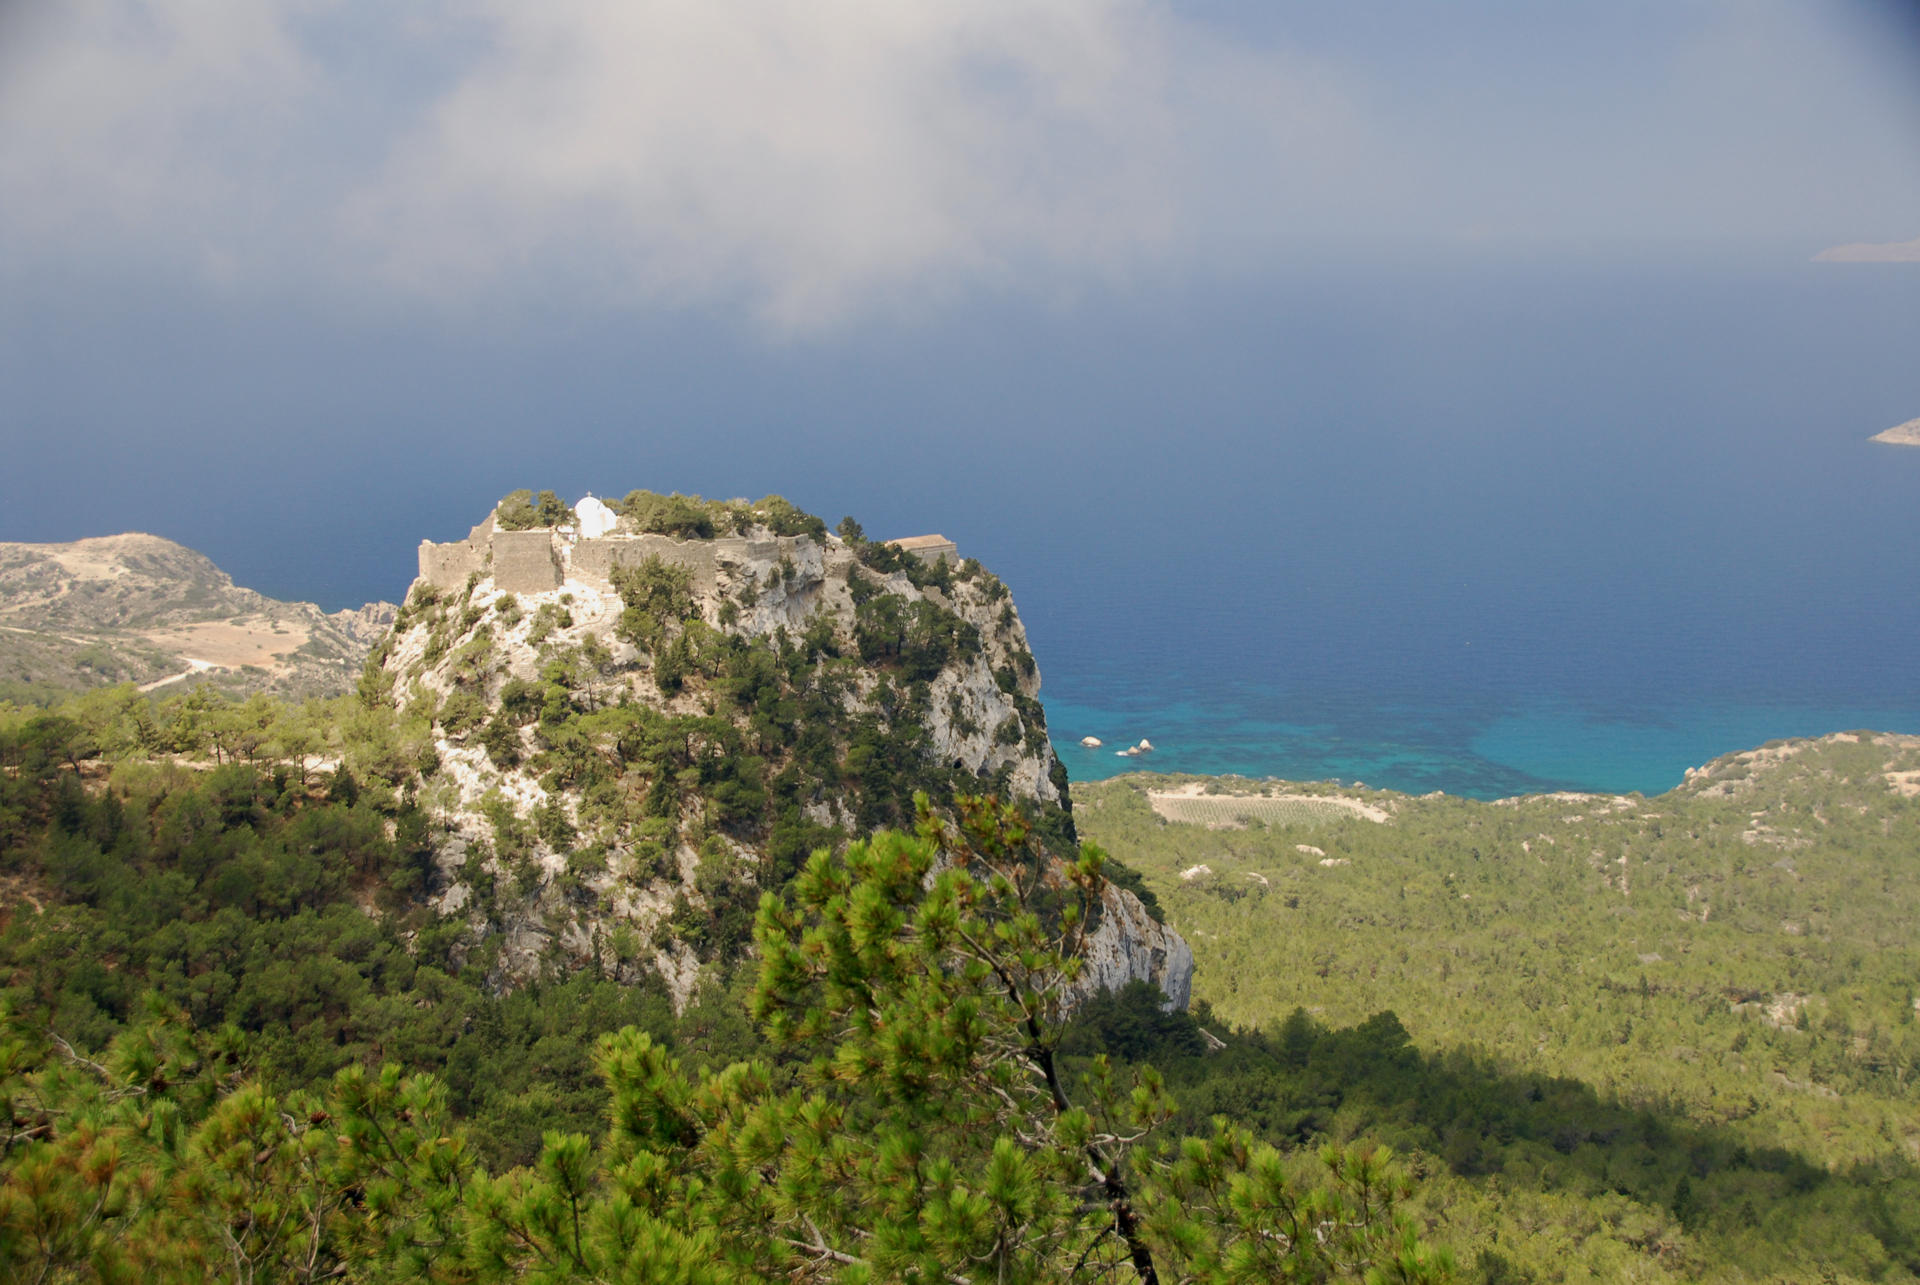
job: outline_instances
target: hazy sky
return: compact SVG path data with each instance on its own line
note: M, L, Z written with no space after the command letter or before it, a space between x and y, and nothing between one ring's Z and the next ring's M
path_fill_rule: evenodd
M525 462L475 463L512 421L590 450L624 394L659 421L734 417L722 437L770 433L799 388L821 451L945 387L952 370L871 400L875 362L972 361L1000 416L1035 416L996 332L1068 334L1084 320L1220 287L1254 301L1302 271L1446 264L1801 262L1828 245L1920 237L1920 30L1912 5L1841 0L1479 0L1282 4L1272 0L539 0L0 0L0 446L0 539L53 539L139 524L238 549L243 523L281 541L360 493L389 503L406 446L440 453L464 484L489 485ZM622 462L668 459L685 475L619 479L747 492L771 470L713 440L628 438ZM1187 342L1232 322L1205 310L1186 318ZM435 518L485 502L459 494ZM325 491L295 494L288 469Z
M1149 3L1144 0L563 0L393 4L383 0L16 0L0 28L0 255L9 276L105 271L166 277L185 289L350 307L467 308L554 299L621 308L717 307L777 329L815 330L876 309L922 314L953 290L1063 291L1144 274L1243 271L1297 259L1377 261L1466 251L1525 254L1813 253L1830 243L1920 236L1920 48L1900 6L1807 0L1609 0L1605 3Z

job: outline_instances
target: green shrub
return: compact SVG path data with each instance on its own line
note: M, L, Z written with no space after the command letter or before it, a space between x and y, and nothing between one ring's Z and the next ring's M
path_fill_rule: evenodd
M717 532L716 509L725 514L725 506L712 504L698 496L686 496L677 492L664 496L647 490L634 490L622 499L612 502L610 506L641 532L667 535L682 539L713 539ZM731 531L733 525L728 521L726 530Z
M624 605L623 613L615 628L615 635L647 651L655 650L673 626L685 623L694 613L691 572L688 568L667 562L656 555L636 564L614 566L610 578Z
M450 693L438 712L438 722L449 735L462 736L480 726L486 717L486 706L478 693L470 687L459 687Z
M783 497L769 494L753 505L753 517L777 536L805 536L824 541L827 531L824 520L801 510Z
M543 490L536 496L530 490L522 489L511 492L503 498L495 508L495 528L508 531L551 528L565 524L572 519L572 509L551 490Z

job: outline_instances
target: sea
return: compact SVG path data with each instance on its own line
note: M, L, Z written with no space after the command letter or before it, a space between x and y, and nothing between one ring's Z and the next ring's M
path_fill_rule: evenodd
M1318 780L1485 798L1556 789L1659 794L1714 757L1780 739L1855 729L1920 732L1920 448L1870 442L1872 434L1920 414L1920 264L1904 274L1837 276L1816 265L1773 272L1521 273L1494 282L1464 281L1450 302L1427 277L1396 299L1382 283L1357 303L1331 289L1319 300L1355 355L1346 378L1315 329L1316 362L1277 384L1269 431L1170 433L1160 482L1134 487L1123 512L1063 558L1039 560L1016 581L1047 683L1044 695L1058 755L1081 781L1141 770ZM1095 504L1080 503L1069 520L1089 530ZM1144 738L1151 753L1120 756Z
M555 314L476 322L463 334L413 318L297 316L215 300L194 314L169 297L88 316L71 292L50 301L8 371L21 438L0 508L0 539L51 539L146 528L206 552L247 586L336 608L404 594L419 539L456 539L508 488L786 495L833 523L850 512L877 538L940 531L1010 584L1031 637L1057 752L1079 781L1140 769L1343 782L1483 798L1554 789L1659 793L1711 758L1781 738L1864 728L1920 734L1920 448L1871 443L1872 434L1920 415L1920 265L1817 265L1804 248L1761 259L1460 261L1321 266L953 302L818 334L773 335L720 318Z

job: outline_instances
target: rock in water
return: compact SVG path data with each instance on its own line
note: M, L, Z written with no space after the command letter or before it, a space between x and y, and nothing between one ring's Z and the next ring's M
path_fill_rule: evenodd
M1920 419L1914 419L1875 435L1870 441L1892 444L1920 445Z

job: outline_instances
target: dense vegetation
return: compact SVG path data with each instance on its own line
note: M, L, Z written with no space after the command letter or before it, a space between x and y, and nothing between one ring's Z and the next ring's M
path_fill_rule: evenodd
M496 506L494 517L497 528L509 531L556 527L572 519L572 508L552 490L544 490L535 495L532 491L523 489L508 493Z
M611 506L632 524L637 531L673 535L685 538L712 538L719 535L748 534L763 530L770 535L825 537L825 523L778 495L769 495L754 503L742 500L714 501L675 493L665 496L645 490L634 490Z
M1448 1260L1422 1249L1385 1153L1369 1147L1327 1150L1312 1174L1223 1122L1182 1141L1166 1127L1175 1112L1153 1073L1119 1074L1096 1058L1079 1086L1056 1054L1064 1033L1059 998L1103 875L1092 851L1050 881L1019 811L960 799L958 827L921 808L918 839L890 833L811 860L786 897L767 896L757 911L760 964L674 1018L660 996L580 976L501 998L488 992L413 897L424 871L418 810L406 796L361 787L346 768L304 787L287 767L234 762L202 771L132 757L105 770L80 719L14 711L0 727L0 877L7 881L0 992L0 1273L35 1280L1086 1280L1445 1279Z
M1422 1182L1410 1209L1442 1229L1482 1279L1909 1279L1920 1260L1913 1116L1916 805L1886 785L1911 751L1842 741L1730 763L1661 800L1537 799L1503 807L1444 798L1392 799L1386 825L1303 808L1298 824L1223 830L1163 823L1147 806L1152 777L1080 788L1081 831L1123 853L1197 950L1197 1018L1165 1014L1137 994L1094 1005L1062 1047L1065 1068L1097 1052L1162 1068L1176 1134L1204 1135L1216 1114L1292 1152L1282 1167L1299 1182L1317 1145L1392 1145ZM796 1067L745 1014L754 966L716 967L681 1017L658 985L622 986L591 970L497 995L485 959L419 902L428 856L417 781L431 725L358 699L296 708L193 691L155 702L123 689L0 716L0 943L17 1085L58 1070L72 1092L96 1092L113 1041L195 1040L223 1080L201 1088L200 1112L250 1076L277 1094L326 1091L334 1075L393 1064L435 1077L436 1108L463 1126L468 1161L494 1174L540 1161L547 1130L600 1138L608 1100L592 1041L629 1027L698 1074L750 1057ZM317 753L336 765L302 773Z
M1914 1019L1920 947L1910 930L1920 898L1920 801L1898 792L1899 772L1920 768L1920 748L1863 736L1726 759L1679 791L1654 799L1551 796L1504 804L1366 794L1393 814L1385 825L1323 808L1292 824L1217 830L1162 821L1146 796L1182 782L1145 776L1076 789L1080 831L1139 869L1196 953L1195 995L1240 1032L1227 1051L1202 1060L1146 1043L1185 1106L1222 1112L1299 1143L1366 1136L1392 1142L1426 1175L1422 1207L1444 1216L1452 1241L1497 1279L1909 1280L1920 1274L1919 1027Z
M202 1031L233 1025L247 1032L252 1064L279 1083L314 1086L344 1066L392 1060L440 1075L460 1116L476 1123L481 1154L496 1164L531 1159L545 1127L590 1128L604 1104L589 1058L593 1035L627 1025L682 1032L695 1059L726 1060L755 1046L722 973L716 975L678 1024L660 986L624 987L592 972L548 979L503 997L486 986L487 959L464 950L458 925L435 918L419 900L429 860L425 819L414 802L374 775L342 767L303 783L289 765L241 761L199 770L130 756L112 767L86 757L97 748L78 721L56 715L26 719L0 734L0 879L5 890L0 965L16 1013L32 1012L77 1047L99 1050L142 1016L149 992Z

